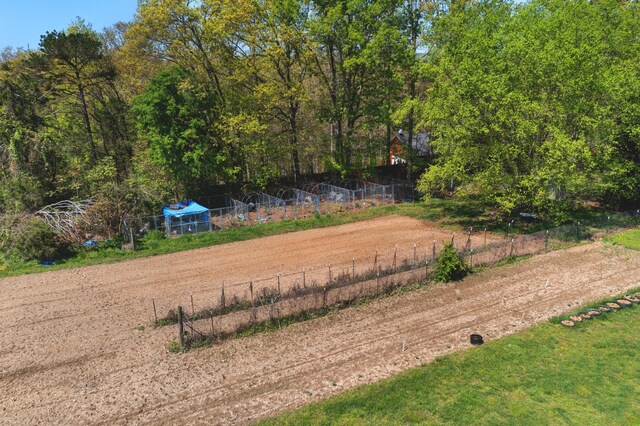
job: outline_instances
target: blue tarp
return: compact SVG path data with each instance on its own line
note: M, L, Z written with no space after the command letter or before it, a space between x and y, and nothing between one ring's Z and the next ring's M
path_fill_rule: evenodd
M177 206L185 206L182 208L176 209L170 207L176 207L176 205L167 204L163 210L164 217L174 217L178 218L186 215L190 215L204 213L208 212L208 209L202 206L195 202L191 201L189 202L183 202L178 204Z

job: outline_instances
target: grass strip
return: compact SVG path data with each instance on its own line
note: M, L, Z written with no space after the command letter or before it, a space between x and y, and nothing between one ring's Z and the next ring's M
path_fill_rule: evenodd
M636 305L586 322L582 327L566 328L546 321L523 332L487 343L483 346L437 358L434 362L372 385L362 386L330 399L260 423L264 425L342 425L365 424L387 425L414 424L517 424L529 425L550 424L636 424L639 417L640 399L632 396L640 393L640 382L635 377L640 368L640 326L640 307Z
M111 248L82 250L72 257L58 261L53 266L41 266L36 261L7 265L0 264L0 278L19 275L117 262L139 258L172 253L229 243L254 239L292 232L340 225L397 214L422 220L437 221L447 220L445 225L455 229L457 220L466 220L472 216L476 217L482 213L477 203L448 200L432 199L425 203L414 203L371 207L366 209L305 219L266 223L256 225L195 234L146 242L142 238L140 248L134 251Z

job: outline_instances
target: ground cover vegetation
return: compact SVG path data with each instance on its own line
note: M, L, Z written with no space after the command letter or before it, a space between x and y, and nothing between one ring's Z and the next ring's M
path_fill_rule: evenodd
M66 29L44 29L38 50L4 49L0 56L0 232L4 264L68 255L69 247L95 236L116 241L127 217L158 214L161 204L200 194L221 183L232 188L265 188L285 177L295 186L305 175L326 172L345 175L370 176L373 165L388 162L392 135L402 127L411 139L420 131L428 132L435 156L417 183L422 193L475 200L496 213L490 224L503 223L523 210L556 221L587 199L613 209L635 205L640 198L640 107L640 6L635 2L534 0L517 4L506 1L338 0L204 0L141 0L135 19L98 31L79 18ZM33 213L45 205L64 199L89 199L93 200L84 229L72 239L46 235ZM409 154L408 174L414 177L420 162Z
M328 400L267 421L260 424L355 424L364 421L377 424L513 424L579 423L583 421L626 423L634 421L640 403L627 397L638 390L638 382L631 379L630 372L639 367L636 352L640 347L636 324L640 316L640 308L635 304L631 307L604 314L574 328L566 328L558 324L559 319L537 325L521 333L485 343L482 347L442 357L429 364L375 384L360 387Z

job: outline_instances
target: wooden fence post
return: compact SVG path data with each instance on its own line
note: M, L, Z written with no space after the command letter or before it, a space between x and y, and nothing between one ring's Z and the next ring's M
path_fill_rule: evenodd
M184 348L185 344L184 335L184 325L183 310L182 306L178 306L178 314L179 334L179 341L181 348Z
M355 280L355 259L353 256L352 261L352 280Z
M332 281L332 277L331 264L328 265L329 283L328 281L329 285L330 285Z
M486 248L487 244L487 228L484 228L484 245Z
M415 242L413 245L413 262L414 268L417 264L417 246Z
M277 277L277 281L278 295L281 295L281 290L280 279L280 275L278 272Z
M252 303L253 303L254 298L253 297L253 284L251 280L249 283L250 295Z
M306 275L305 268L302 268L303 285L303 288L306 288Z
M157 312L156 308L155 299L152 299L154 315L155 320L155 324L157 324L158 320L157 316Z
M509 257L512 257L513 256L514 248L514 239L512 239L511 242L511 247Z
M395 271L397 264L397 253L398 245L396 244L395 246L393 262L393 268Z
M222 282L221 297L221 306L223 311L224 311L226 303L225 292L224 285L224 281Z
M432 259L435 260L436 258L436 242L434 239L433 244L432 255Z
M192 317L195 313L194 304L193 296L191 293L190 299L191 297L192 313Z
M374 260L374 269L377 268L378 252L377 248L376 250Z

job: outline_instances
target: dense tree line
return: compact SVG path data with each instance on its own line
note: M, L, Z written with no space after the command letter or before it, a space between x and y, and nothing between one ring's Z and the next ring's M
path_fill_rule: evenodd
M80 19L64 30L52 29L43 35L37 51L4 50L0 56L0 213L33 211L49 202L67 198L92 198L119 205L118 214L141 214L164 200L205 192L213 185L224 183L266 185L284 175L294 179L313 172L364 173L372 166L388 160L391 136L401 127L413 138L417 131L428 131L437 158L419 180L419 188L427 194L450 193L481 198L508 214L526 209L553 215L580 200L602 201L618 208L640 200L640 19L637 1L533 0L521 4L505 1L339 0L141 0L135 19L97 32Z

